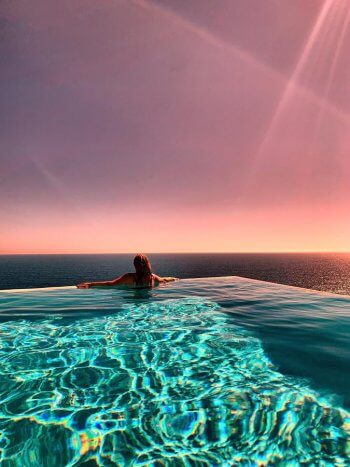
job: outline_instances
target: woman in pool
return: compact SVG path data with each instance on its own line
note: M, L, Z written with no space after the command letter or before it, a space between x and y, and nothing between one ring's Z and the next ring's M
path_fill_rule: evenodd
M160 277L153 273L150 262L146 255L140 254L135 256L133 263L135 268L135 273L127 273L115 279L110 281L92 282L88 282L77 285L78 288L87 288L99 286L104 286L127 285L137 287L153 287L161 283L173 281L177 280L177 278L171 277Z

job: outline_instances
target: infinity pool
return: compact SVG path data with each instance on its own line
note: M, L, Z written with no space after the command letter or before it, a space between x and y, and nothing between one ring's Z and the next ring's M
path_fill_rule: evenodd
M350 462L350 370L350 298L310 292L294 288L234 277L209 279L185 280L150 290L113 288L81 290L67 288L0 293L0 462L2 466L129 466L133 465L170 466L262 466L266 465L291 466L347 466Z

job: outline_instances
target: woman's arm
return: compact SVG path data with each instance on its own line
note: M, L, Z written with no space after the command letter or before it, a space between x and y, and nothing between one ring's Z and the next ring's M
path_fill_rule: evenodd
M154 274L154 280L160 283L169 282L180 280L178 278L172 277L161 277Z
M113 280L109 281L89 282L84 283L80 284L77 285L77 288L86 288L104 286L112 286L125 283L129 283L130 282L126 279L129 279L129 274L125 274Z

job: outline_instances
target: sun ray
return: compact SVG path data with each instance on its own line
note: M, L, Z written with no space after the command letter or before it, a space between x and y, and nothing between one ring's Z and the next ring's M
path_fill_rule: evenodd
M43 162L32 156L29 158L41 176L46 182L57 194L60 198L62 200L74 210L79 211L81 207L75 196L64 182L47 168Z
M347 7L347 11L344 17L342 27L341 25L340 34L337 33L338 39L336 47L333 53L334 53L332 61L330 67L328 77L323 94L321 102L320 109L317 120L316 128L319 129L324 114L328 96L333 82L335 71L337 66L340 53L344 44L344 40L349 26L350 20L350 4L345 3L344 7Z
M202 26L199 26L191 21L175 13L168 8L155 3L150 0L131 0L134 4L146 10L162 16L178 26L190 32L206 42L213 46L229 52L243 62L263 72L269 72L278 80L286 84L286 89L282 97L283 102L278 105L277 113L289 95L292 89L304 96L312 100L315 104L320 105L321 99L318 95L297 81L297 78L309 52L310 51L327 16L329 10L334 2L340 0L325 0L324 4L308 39L303 53L291 78L288 78L282 73L258 59L252 54L234 45L223 40ZM346 124L350 126L350 116L347 112L326 101L325 109Z
M305 71L306 66L311 53L321 32L325 30L327 26L327 20L329 21L330 17L329 15L332 8L337 9L337 0L325 0L323 5L304 47L300 57L290 78L287 83L285 88L280 98L271 120L255 156L255 161L258 161L264 153L268 144L271 140L277 125L280 121L290 102L292 97L297 90L298 82ZM318 105L323 105L323 108L328 107L326 100L323 97L318 99Z
M30 157L31 162L34 164L37 170L40 174L53 189L62 196L62 194L65 198L67 195L67 189L65 185L61 182L59 178L53 175L52 172L47 169L43 163L34 157Z

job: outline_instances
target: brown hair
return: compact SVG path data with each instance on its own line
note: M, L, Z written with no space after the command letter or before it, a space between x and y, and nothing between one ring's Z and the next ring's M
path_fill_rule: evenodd
M151 264L149 260L146 255L142 254L137 254L134 259L133 263L136 271L135 275L135 279L136 285L152 285L152 269Z

